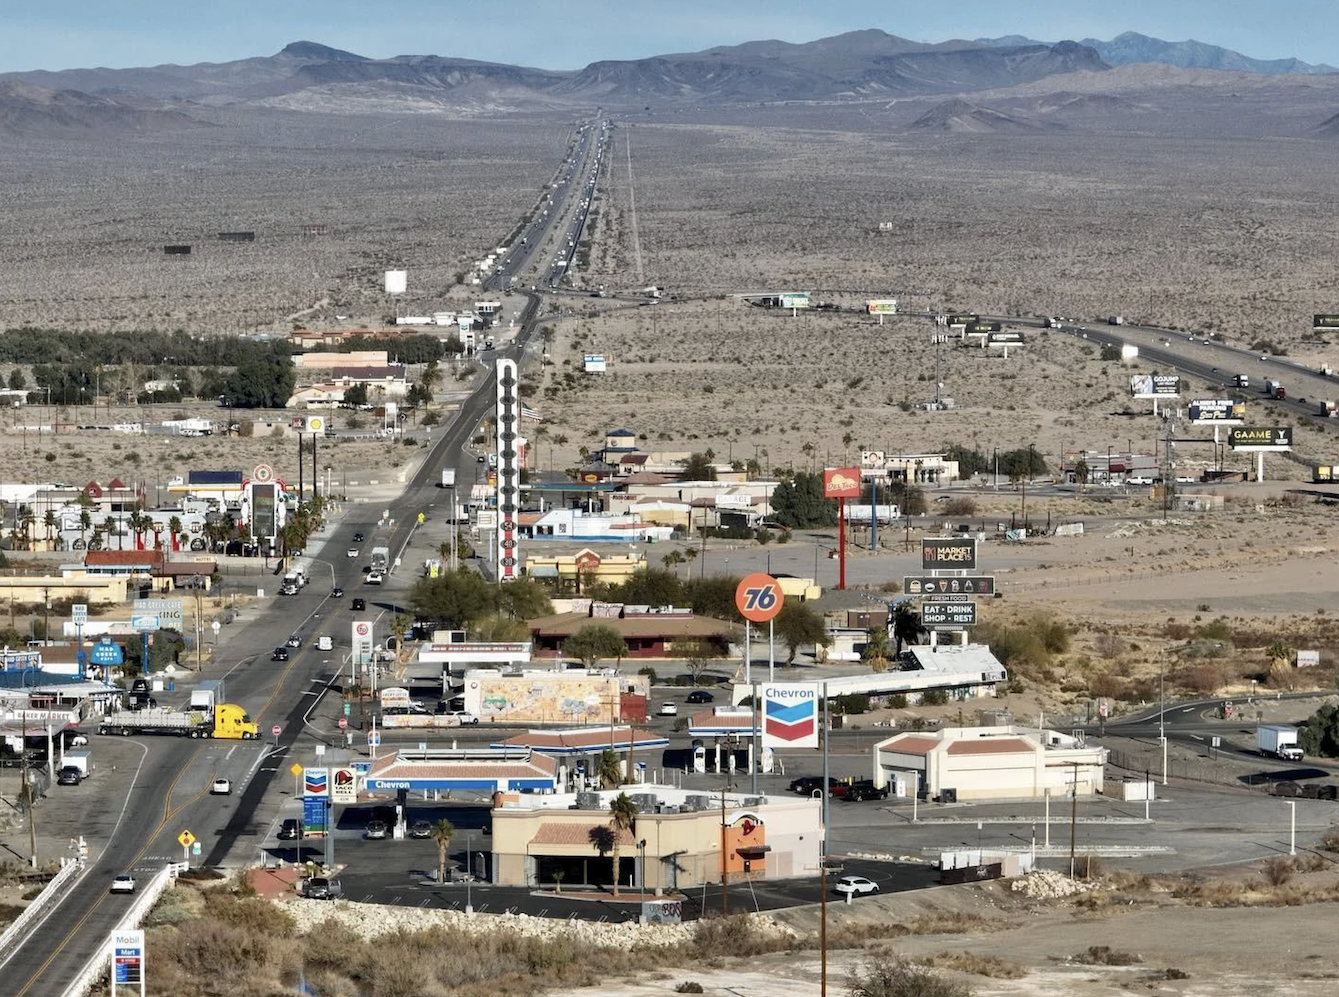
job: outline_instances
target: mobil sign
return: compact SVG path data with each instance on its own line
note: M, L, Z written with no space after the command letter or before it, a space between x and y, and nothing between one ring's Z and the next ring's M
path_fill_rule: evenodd
M819 747L819 719L820 683L786 683L769 683L761 685L762 743L763 748L794 747Z

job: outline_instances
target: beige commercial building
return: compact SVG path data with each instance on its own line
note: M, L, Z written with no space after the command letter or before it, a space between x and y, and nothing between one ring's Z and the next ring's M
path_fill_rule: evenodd
M1081 797L1103 792L1106 748L1086 746L1082 739L1055 731L1014 726L950 727L934 732L907 732L894 735L874 746L874 783L889 787L893 795L908 796L919 791L922 798L946 801L1063 797L1076 790Z
M617 790L570 794L498 794L492 814L494 882L501 885L552 887L608 886L612 882L615 838L610 823L609 802L621 792L627 793L641 810L632 829L621 833L617 840L619 882L624 886L669 892L722 881L723 872L731 883L812 875L818 872L821 840L821 801L805 798L751 796L734 791L727 792L722 810L722 794L651 785L629 785Z

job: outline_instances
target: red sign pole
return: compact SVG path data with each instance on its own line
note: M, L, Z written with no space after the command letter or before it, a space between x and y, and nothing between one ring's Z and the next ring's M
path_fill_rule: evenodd
M845 506L845 498L838 498L839 506L839 577L838 590L846 590L846 549Z

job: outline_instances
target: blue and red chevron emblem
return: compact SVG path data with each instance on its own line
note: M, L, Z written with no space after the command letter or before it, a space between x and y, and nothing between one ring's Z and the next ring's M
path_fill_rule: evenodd
M791 704L787 704L770 699L764 699L764 733L770 737L790 742L814 737L817 730L817 699L809 698Z

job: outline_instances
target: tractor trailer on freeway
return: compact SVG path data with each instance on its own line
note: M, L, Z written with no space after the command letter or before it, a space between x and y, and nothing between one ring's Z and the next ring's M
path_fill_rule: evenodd
M195 710L180 712L164 709L112 712L101 717L98 730L99 734L118 734L124 736L135 734L168 734L193 738L254 739L259 738L259 727L240 705L222 703L209 710Z

